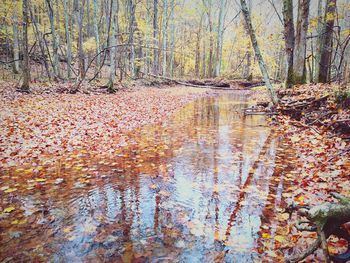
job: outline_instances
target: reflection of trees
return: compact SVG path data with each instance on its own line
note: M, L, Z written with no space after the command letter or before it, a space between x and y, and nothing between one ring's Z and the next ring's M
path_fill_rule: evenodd
M269 136L266 140L259 154L258 155L256 160L249 169L248 176L240 190L236 204L230 215L227 228L225 234L225 240L229 240L228 239L231 233L231 229L234 224L237 214L240 210L242 206L242 203L246 196L248 187L252 185L254 177L255 171L257 168L260 162L266 154L270 148L271 146L272 134L271 132ZM243 168L241 171L243 172Z

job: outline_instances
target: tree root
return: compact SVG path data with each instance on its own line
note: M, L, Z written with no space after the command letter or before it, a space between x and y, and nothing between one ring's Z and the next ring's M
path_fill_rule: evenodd
M285 260L287 262L297 262L302 260L316 251L320 246L324 254L325 262L330 262L331 259L336 262L345 262L350 259L350 239L349 234L346 229L344 229L343 225L350 221L350 197L345 197L337 193L330 193L333 197L339 200L339 203L326 203L313 207L309 210L301 209L298 212L309 220L300 220L296 222L296 228L300 231L316 231L318 236L317 240L308 248L300 254L293 255ZM327 238L332 235L334 235L347 240L348 244L348 249L345 253L338 255L330 256L328 251Z

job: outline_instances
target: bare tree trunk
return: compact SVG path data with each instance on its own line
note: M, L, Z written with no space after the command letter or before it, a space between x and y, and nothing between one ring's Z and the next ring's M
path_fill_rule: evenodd
M306 81L306 40L309 21L309 14L310 0L299 0L298 9L298 13L296 33L295 42L294 57L293 66L294 80L294 84L305 83Z
M318 82L318 78L320 66L320 61L321 53L320 48L322 40L322 31L323 26L322 11L323 0L318 0L317 23L317 44L315 56L315 63L314 78L316 82Z
M34 30L36 38L37 41L42 55L42 61L44 65L47 75L48 79L51 80L51 75L48 63L46 57L45 46L44 48L43 42L43 38L42 34L39 29L37 24L36 17L33 12L32 6L30 4L29 8L28 6L32 20L32 23L34 27Z
M202 27L203 17L203 13L201 16L199 25L197 33L196 46L195 64L195 75L197 78L199 77L200 67L201 54L200 49L201 35Z
M294 31L293 12L293 0L283 0L283 13L284 29L285 47L287 62L286 86L288 88L289 88L293 85L294 79L293 81L294 76L293 69L294 47L295 43Z
M147 74L150 73L150 27L151 23L150 14L150 9L151 3L150 5L150 0L146 0L146 21L145 40L145 47L146 45L145 54L145 71Z
M69 80L71 78L71 74L72 56L72 44L69 26L69 10L70 0L64 0L64 6L65 30L66 41L67 49L67 74Z
M100 66L101 61L100 58L100 39L98 25L98 20L97 16L98 10L98 5L97 0L93 0L93 16L94 32L96 44L96 51L97 55L96 60L96 71L98 71Z
M163 60L163 65L162 74L165 78L166 74L167 66L167 28L168 10L168 2L167 0L163 0L163 14L162 29L163 37L162 42L163 42L162 46Z
M135 51L134 40L135 22L135 11L136 5L133 0L128 0L128 4L127 4L129 11L129 44L130 52L129 56L130 68L132 78L136 77L135 76Z
M171 77L173 77L174 73L174 57L175 39L175 21L174 17L175 5L175 0L171 0L171 10L170 19L171 23L170 34L171 34L170 39L170 45L169 64L169 72Z
M224 16L225 0L220 0L220 4L219 15L218 23L217 42L216 59L215 76L219 76L221 72L222 56L223 35L224 33Z
M206 38L204 37L203 36L202 52L202 64L201 77L204 78L205 78L206 74ZM204 26L204 34L203 34L205 37L206 33L205 35L206 31Z
M14 59L13 68L13 72L14 74L18 74L19 72L19 49L18 30L18 23L17 10L13 10L12 22L13 34L13 61Z
M244 16L247 27L255 53L256 58L257 58L262 75L265 82L265 84L270 94L271 99L273 103L273 104L277 104L278 100L275 93L270 80L266 65L261 54L261 53L256 37L254 29L252 25L251 18L247 5L245 0L240 0L242 9L243 16Z
M55 24L55 20L54 13L53 4L52 0L46 0L46 5L48 13L50 23L52 39L53 59L52 64L55 77L59 77L60 75L59 70L58 47L59 49L58 42L58 38L56 33Z
M158 75L158 67L159 59L158 40L157 42L158 36L158 0L154 0L153 3L153 39L154 43L153 58L153 73L156 75Z
M118 27L117 22L118 24L118 13L119 5L118 0L111 0L111 28L112 30L110 38L110 44L112 48L110 50L110 65L111 63L110 71L110 75L109 79L108 88L109 92L114 92L115 90L113 87L116 74L116 68L117 42Z
M84 10L85 0L78 1L76 0L74 9L76 20L78 27L78 50L79 66L79 70L80 78L83 79L85 78L85 64L84 59L85 61L83 46L83 20ZM81 5L79 6L80 1Z
M324 28L322 32L322 38L320 48L321 55L320 58L320 66L318 78L318 81L324 83L330 81L329 76L331 65L332 43L332 39L333 31L335 16L336 4L336 0L327 0L326 9L324 20Z
M22 67L23 73L23 82L21 86L21 90L25 92L29 92L30 84L30 71L29 58L28 37L29 11L28 4L28 0L23 0L22 4L23 12L23 63Z

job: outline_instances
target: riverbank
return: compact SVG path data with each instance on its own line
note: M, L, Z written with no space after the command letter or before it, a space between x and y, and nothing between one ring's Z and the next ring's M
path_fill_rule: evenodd
M83 150L93 154L105 154L112 153L113 149L128 144L126 133L145 125L165 121L177 110L197 98L214 94L212 90L177 86L168 88L159 88L141 87L125 89L112 94L64 94L57 92L46 93L44 88L34 88L32 94L22 94L10 88L1 92L0 102L1 106L0 125L0 163L2 167L22 165L30 162L37 163L46 156L54 157L71 154L76 154Z
M335 192L345 196L350 196L350 157L349 124L350 116L348 91L343 87L318 84L316 85L306 85L298 86L290 90L277 90L281 103L277 109L278 115L270 121L276 131L283 135L283 139L289 144L294 153L296 159L293 163L293 170L285 173L286 188L283 194L286 203L312 207L327 202L338 203L337 199L331 197L330 193ZM301 253L315 241L315 232L299 232L294 226L295 222L301 217L294 214L288 223L285 233L279 242L274 243L275 254L282 256ZM347 244L344 240L335 238L328 242L330 253L336 253L346 250ZM264 90L259 89L254 95L258 105L268 101L268 96ZM324 261L323 255L320 248L316 253L307 258L311 260ZM286 168L290 165L286 159ZM285 214L287 219L289 214Z

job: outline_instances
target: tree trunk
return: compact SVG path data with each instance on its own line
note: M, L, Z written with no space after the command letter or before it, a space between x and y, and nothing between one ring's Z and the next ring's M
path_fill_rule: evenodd
M58 38L56 33L55 24L55 20L54 13L53 4L52 0L46 0L46 5L48 13L50 24L52 39L53 59L52 64L55 77L59 77L59 68L58 49Z
M320 66L320 62L321 54L320 48L322 40L323 22L322 16L322 12L323 0L318 0L317 19L317 45L315 55L315 59L314 66L315 64L314 77L315 81L318 82L318 78Z
M84 60L85 60L84 56L83 43L83 20L84 10L85 0L79 1L76 0L75 3L75 11L74 9L77 24L78 26L78 40L77 44L78 48L79 68L80 79L84 79L85 77L85 65ZM81 2L81 6L79 6L80 1Z
M322 33L322 38L320 48L320 53L321 51L319 70L318 81L324 83L329 82L330 80L329 76L331 65L332 43L332 39L333 31L335 16L336 4L336 0L327 0L326 10L324 20L324 27Z
M145 47L146 45L145 54L145 71L147 74L150 73L150 27L151 23L150 18L150 0L146 0L146 21L145 40Z
M306 49L307 33L309 21L309 14L310 0L299 0L298 9L298 13L296 33L295 40L294 57L293 66L294 84L306 83Z
M202 13L200 20L199 27L197 32L196 47L195 64L195 75L198 79L200 71L200 66L201 54L200 49L201 35L202 27L203 15Z
M158 0L154 0L153 3L153 12L154 10L153 17L153 39L154 43L153 56L153 74L158 75L159 54L158 45L158 40L157 42L158 36Z
M201 38L203 39L202 48L202 64L201 77L204 78L205 78L206 74L206 39L205 37ZM204 27L204 34L202 35L206 35L206 31Z
M111 63L110 71L110 75L109 79L108 88L109 92L114 92L115 90L113 87L116 74L116 64L117 46L116 48L117 42L117 36L118 32L117 28L118 18L118 13L119 5L118 0L110 0L112 1L111 6L111 28L112 30L110 38L110 44L112 48L110 50L110 65Z
M69 80L71 78L71 74L72 56L72 45L70 32L69 25L69 9L70 1L68 0L64 0L64 13L65 23L64 21L65 27L65 31L67 50L67 74Z
M37 41L42 55L42 61L44 65L47 75L48 79L51 80L51 75L48 63L46 58L46 54L45 49L43 42L43 36L39 29L37 24L36 17L33 12L33 10L31 6L29 6L30 13L32 21L33 27L34 25L34 30L36 38Z
M262 75L265 82L265 84L270 94L271 99L273 103L273 104L277 104L278 102L277 98L271 83L267 69L266 65L261 54L261 53L256 37L255 32L252 25L251 18L247 5L245 0L240 0L242 9L243 16L244 16L247 27L255 53L256 58L257 58Z
M96 60L96 71L98 71L100 66L101 61L100 58L100 39L98 25L98 20L97 16L98 12L98 5L97 0L93 0L93 14L94 32L96 44L96 51L97 55Z
M162 29L163 37L162 42L163 42L162 46L163 60L163 67L162 74L164 78L166 76L167 64L167 28L168 10L168 2L169 1L165 0L163 2L163 14Z
M224 25L224 16L225 0L220 0L220 5L218 23L217 42L216 59L215 76L220 76L222 59L222 50Z
M28 0L23 0L22 4L23 12L23 63L22 67L23 73L23 82L21 86L21 90L25 92L29 92L30 84L30 71L29 58L28 37L29 11L28 4Z
M135 22L135 11L136 5L133 0L128 0L129 18L129 29L128 27L129 35L129 40L128 40L130 51L129 57L131 77L134 78L135 76L135 51L134 40Z
M13 10L12 22L13 34L13 61L14 59L13 68L13 72L14 74L18 74L19 72L19 49L18 30L18 23L17 10Z
M293 11L293 0L283 0L283 14L284 28L285 48L287 61L286 88L290 88L293 84L294 80L293 79L293 65L294 49L295 41L294 32Z
M171 34L170 39L170 45L169 64L169 72L171 77L173 77L174 73L173 71L174 63L174 57L175 39L175 20L174 18L175 0L171 0L171 10L170 19L171 23L170 34Z

